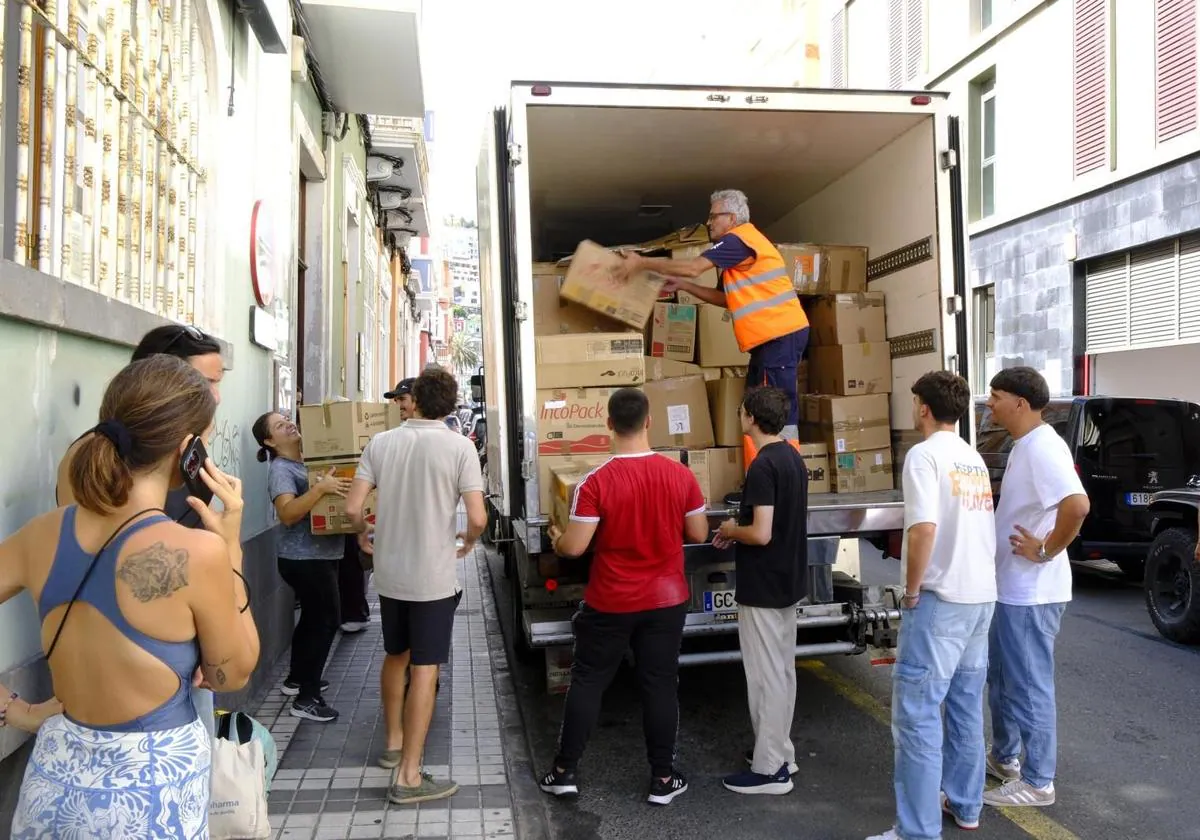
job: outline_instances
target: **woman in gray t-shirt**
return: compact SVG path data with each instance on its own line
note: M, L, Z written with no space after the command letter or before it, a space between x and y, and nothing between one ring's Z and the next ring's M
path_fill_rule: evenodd
M295 592L300 604L300 617L292 636L290 670L281 690L284 694L295 698L289 710L291 716L322 722L335 721L339 713L325 702L322 693L327 684L322 678L322 672L339 625L338 564L344 552L344 536L319 536L311 533L310 513L324 495L345 495L351 483L351 478L338 478L332 469L310 486L307 468L302 464L301 439L297 426L279 413L267 413L253 424L253 434L260 447L258 461L269 461L268 490L280 523L277 542L278 567L281 577Z

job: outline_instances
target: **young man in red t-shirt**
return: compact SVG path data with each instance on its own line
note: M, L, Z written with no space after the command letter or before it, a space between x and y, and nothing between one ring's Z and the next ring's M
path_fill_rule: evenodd
M538 786L554 796L577 796L576 768L599 715L601 699L628 649L632 648L645 706L643 722L652 776L648 802L664 806L687 789L687 781L674 767L678 717L677 680L679 650L690 596L684 572L683 542L704 543L710 535L702 492L689 468L651 451L649 444L649 403L643 391L625 387L609 399L607 424L615 436L614 457L588 474L577 488L566 530L549 529L553 548L559 556L576 557L593 547L585 598L574 618L574 655L557 758Z

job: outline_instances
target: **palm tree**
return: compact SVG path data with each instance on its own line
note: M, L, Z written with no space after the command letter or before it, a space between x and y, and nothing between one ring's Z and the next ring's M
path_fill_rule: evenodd
M478 368L480 361L478 352L471 342L470 337L463 333L456 332L450 336L449 344L450 360L457 373L472 372Z

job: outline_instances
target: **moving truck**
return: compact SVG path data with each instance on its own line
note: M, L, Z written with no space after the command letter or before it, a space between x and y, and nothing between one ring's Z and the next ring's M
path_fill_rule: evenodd
M539 470L534 313L534 266L570 256L583 239L611 247L640 242L697 224L707 216L710 192L738 188L749 197L752 221L775 243L836 243L867 246L869 291L884 293L887 344L891 359L890 417L897 476L905 449L914 442L910 386L924 372L943 368L967 375L969 337L960 136L946 97L937 93L515 82L485 134L477 174L485 371L474 383L486 402L489 539L502 548L514 595L510 603L521 653L560 650L572 643L571 615L586 582L587 559L565 560L552 555L545 533L552 510L543 509L545 470ZM898 558L903 522L901 491L813 494L809 512L810 596L797 608L797 657L872 652L872 661L886 661L897 631L899 587L860 583L859 550L867 545ZM692 597L680 664L737 661L736 584L731 553L691 544L684 549ZM731 514L717 498L710 503L712 527ZM966 439L972 439L973 417L960 424Z

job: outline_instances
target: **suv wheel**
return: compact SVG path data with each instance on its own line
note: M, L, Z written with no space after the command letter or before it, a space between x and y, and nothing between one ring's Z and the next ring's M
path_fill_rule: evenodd
M1149 614L1158 631L1169 640L1185 644L1200 644L1200 569L1195 560L1197 534L1188 528L1174 527L1161 532L1151 546L1146 562L1144 587Z

